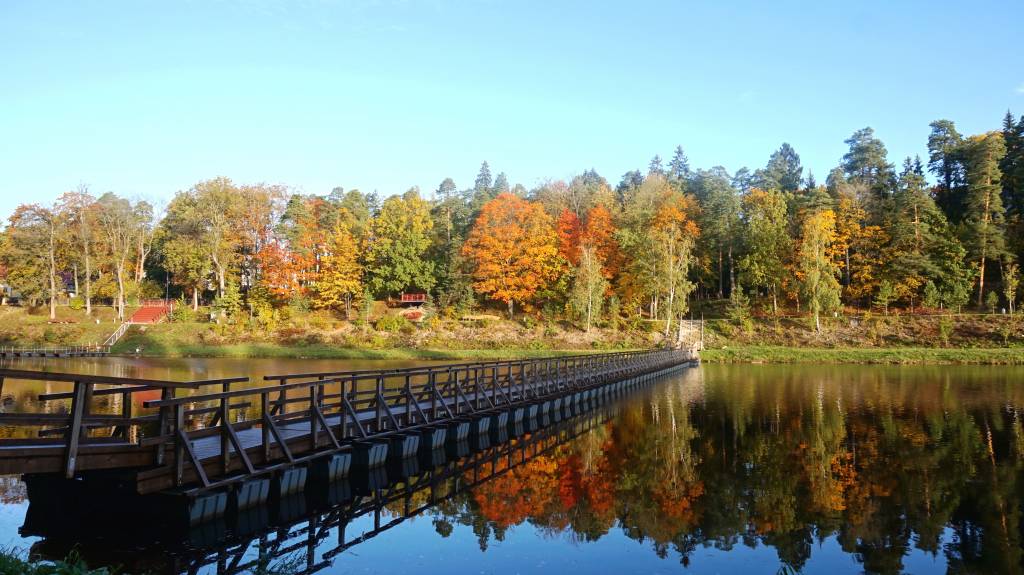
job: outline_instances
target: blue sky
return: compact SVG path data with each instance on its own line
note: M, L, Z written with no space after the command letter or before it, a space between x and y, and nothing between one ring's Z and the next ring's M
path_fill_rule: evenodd
M461 188L470 186L482 159L527 187L594 168L614 185L625 170L644 167L654 154L669 155L676 144L684 145L694 167L759 168L783 141L789 141L821 181L844 152L843 140L860 127L873 126L897 164L907 154L924 154L929 121L949 117L967 134L997 128L1007 108L1024 114L1024 44L1015 31L1024 14L1020 0L960 2L740 2L362 1L3 1L0 6L0 212L5 218L18 202L47 202L78 185L163 202L202 179L224 174L239 182L283 183L303 193L327 193L334 185L396 194L415 184L428 192L449 175Z

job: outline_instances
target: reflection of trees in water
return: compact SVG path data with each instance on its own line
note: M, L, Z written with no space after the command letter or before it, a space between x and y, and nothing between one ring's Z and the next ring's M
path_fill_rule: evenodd
M0 476L0 504L19 504L27 501L27 492L25 484L16 476Z
M1024 389L998 382L967 381L963 386L942 377L907 378L886 371L824 372L809 384L805 375L747 369L655 388L647 402L632 401L614 422L560 447L432 510L436 530L446 536L456 524L471 527L484 550L490 538L501 540L508 529L526 521L547 533L590 542L617 528L633 539L649 542L660 556L676 555L686 564L692 551L704 545L727 550L736 545L771 545L783 563L801 570L817 542L832 536L870 572L897 573L903 568L903 557L914 549L944 556L952 572L1008 572L1022 568L1020 472L1024 445L1024 426L1019 411L1024 405Z

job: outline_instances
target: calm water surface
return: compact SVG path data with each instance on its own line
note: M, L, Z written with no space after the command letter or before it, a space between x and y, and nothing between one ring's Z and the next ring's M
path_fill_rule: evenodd
M60 556L78 542L85 557L139 571L218 573L258 559L261 548L282 551L268 563L282 572L302 572L312 565L324 573L776 573L786 566L803 573L1024 573L1024 482L1020 476L1024 459L1024 367L705 366L676 374L610 407L525 435L476 459L468 459L429 487L416 487L416 476L366 479L377 487L353 484L339 505L274 512L162 541L145 541L127 534L80 528L78 537L21 537L27 509L23 485L14 477L0 482L0 543ZM367 367L349 362L194 360L129 360L118 374L181 379ZM70 372L86 366L102 374L111 359L65 365Z

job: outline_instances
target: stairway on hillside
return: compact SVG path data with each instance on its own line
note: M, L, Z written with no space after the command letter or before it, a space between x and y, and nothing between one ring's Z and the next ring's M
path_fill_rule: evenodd
M143 302L142 306L131 316L128 323L135 324L154 324L163 320L171 312L171 305L161 300L147 302Z

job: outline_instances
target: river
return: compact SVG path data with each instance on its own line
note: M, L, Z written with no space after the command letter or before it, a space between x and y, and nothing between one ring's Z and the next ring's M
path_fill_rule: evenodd
M396 499L383 499L370 513L340 513L358 507L360 486L335 506L253 519L266 527L227 525L173 539L147 541L142 535L78 526L77 536L19 536L29 506L18 478L3 478L0 487L0 545L59 556L76 546L89 563L119 565L129 571L227 573L232 564L259 563L260 549L286 549L291 537L301 545L267 559L265 572L376 573L829 573L1017 573L1024 563L1024 420L1024 367L738 366L706 365L674 374L602 410L580 416L581 423L530 452L470 462L433 488L414 489ZM19 367L177 379L334 370L378 366L383 362L284 360L164 360L103 359L24 362ZM5 408L12 411L36 391L5 386ZM525 445L543 430L512 440ZM364 493L381 497L381 492L363 486Z

